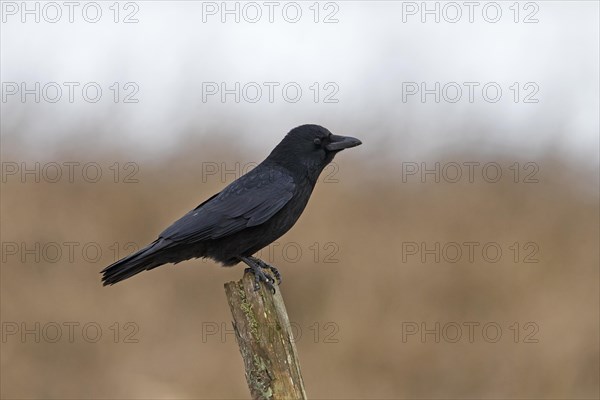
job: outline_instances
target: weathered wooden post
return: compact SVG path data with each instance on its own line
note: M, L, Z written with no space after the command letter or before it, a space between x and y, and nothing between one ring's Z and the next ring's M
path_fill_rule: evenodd
M225 291L232 312L234 329L245 367L247 382L253 399L306 399L306 394L300 369L297 352L288 317L278 286L274 295L262 282L259 291L254 291L254 274L246 272L241 280L237 282L229 282L225 284Z

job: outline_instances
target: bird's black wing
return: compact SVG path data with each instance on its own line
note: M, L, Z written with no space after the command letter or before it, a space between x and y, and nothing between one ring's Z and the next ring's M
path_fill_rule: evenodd
M218 239L240 231L245 228L259 225L265 222L280 210L293 196L295 189L293 178L282 170L258 167L232 183L221 192L207 200L181 218L160 234L160 238L168 239L176 242L180 241L193 242L211 239Z

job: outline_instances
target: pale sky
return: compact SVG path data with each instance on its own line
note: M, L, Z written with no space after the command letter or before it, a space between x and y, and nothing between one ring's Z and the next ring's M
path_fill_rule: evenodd
M291 128L302 123L319 123L334 131L385 144L385 152L400 157L431 154L476 144L495 151L532 155L553 147L578 159L598 164L599 63L599 9L596 1L491 2L438 2L427 2L430 13L423 13L422 2L369 1L325 2L227 2L231 14L223 13L222 2L168 1L121 2L118 9L110 2L76 2L72 9L62 3L27 2L30 13L23 11L21 2L2 2L1 53L2 107L2 136L22 134L35 152L59 145L65 137L106 134L115 144L153 155L182 145L179 139L191 129L200 136L223 131L239 137L241 143L264 148L263 139L272 144ZM98 86L103 91L96 104L85 99L81 89L85 86L91 101ZM22 103L22 88L32 90ZM138 103L123 103L127 95ZM230 91L221 102L221 89ZM58 87L63 96L54 103ZM422 89L430 90L422 103ZM73 91L73 102L68 101L70 87ZM88 128L102 126L101 133ZM126 17L138 23L124 23ZM41 102L35 102L36 90ZM503 92L495 99L498 88Z

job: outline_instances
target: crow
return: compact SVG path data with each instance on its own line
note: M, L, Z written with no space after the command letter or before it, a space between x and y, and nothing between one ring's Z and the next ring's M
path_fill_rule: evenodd
M276 278L281 284L281 275L275 267L253 256L251 256L283 235L295 224L305 208L321 172L333 159L338 152L362 144L360 140L352 137L335 135L322 126L307 124L292 129L262 163L230 184L186 214L161 233L156 240L138 251L112 264L101 271L103 286L112 285L146 270L150 270L168 263L174 264L193 258L209 258L229 267L243 261L255 275L254 289L258 290L261 281L273 291ZM274 278L262 271L269 270Z

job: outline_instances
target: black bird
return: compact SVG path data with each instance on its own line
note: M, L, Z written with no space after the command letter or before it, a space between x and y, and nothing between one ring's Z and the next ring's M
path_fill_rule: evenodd
M323 127L316 125L303 125L291 130L262 163L186 214L161 233L157 239L141 250L114 263L101 271L103 285L112 285L143 271L152 269L167 263L177 263L193 258L210 258L228 267L244 261L255 275L255 290L259 287L260 280L273 290L274 279L262 270L269 269L280 284L281 278L276 268L252 255L284 234L293 226L303 212L319 176L325 166L331 162L336 154L344 149L360 145L361 141L355 138L335 135Z

